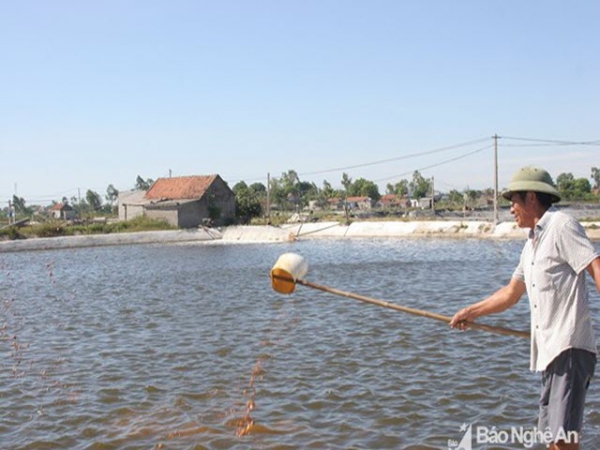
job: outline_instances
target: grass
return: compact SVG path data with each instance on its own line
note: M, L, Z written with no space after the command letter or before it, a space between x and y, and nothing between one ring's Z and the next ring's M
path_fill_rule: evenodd
M49 221L44 223L17 228L18 227L10 227L0 230L0 240L5 239L11 240L44 237L72 236L77 235L108 234L126 232L135 232L178 229L163 220L150 219L146 217L137 217L129 221L123 222L89 223L71 225L62 221Z

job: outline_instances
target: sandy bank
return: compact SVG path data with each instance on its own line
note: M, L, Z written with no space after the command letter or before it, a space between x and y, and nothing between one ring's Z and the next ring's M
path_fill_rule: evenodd
M494 227L492 222L472 221L411 221L405 222L383 221L381 222L354 222L349 225L342 225L336 222L324 223L310 223L290 225L282 227L299 239L306 237L328 237L347 238L358 237L362 238L371 237L426 237L430 236L449 237L470 237L488 239L525 239L528 231L518 228L515 222L501 222ZM585 222L584 226L590 239L600 240L600 222Z
M0 253L5 252L119 245L218 241L224 243L244 242L253 243L286 242L297 240L323 238L343 239L348 238L440 237L449 238L514 239L525 239L526 231L518 228L514 222L502 222L494 228L492 222L472 221L409 221L405 222L383 221L371 221L367 222L354 222L348 225L332 222L326 222L291 224L280 227L270 226L237 226L227 227L221 230L207 228L188 230L156 231L102 235L88 235L32 239L0 242ZM600 240L600 222L583 222L587 233L591 240Z
M208 229L193 229L191 230L172 230L94 235L85 235L44 238L34 238L22 240L8 241L0 242L0 252L59 249L119 245L126 245L152 243L169 243L195 241L203 241L218 240L222 239L222 235L218 230Z

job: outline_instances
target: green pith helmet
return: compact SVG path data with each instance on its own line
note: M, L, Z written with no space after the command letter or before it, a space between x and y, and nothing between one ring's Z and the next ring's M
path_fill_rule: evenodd
M520 169L513 175L506 190L501 194L505 199L510 200L511 196L514 192L525 192L530 191L548 194L551 196L552 203L560 202L560 196L554 185L552 178L548 172L541 168L531 166L527 166Z

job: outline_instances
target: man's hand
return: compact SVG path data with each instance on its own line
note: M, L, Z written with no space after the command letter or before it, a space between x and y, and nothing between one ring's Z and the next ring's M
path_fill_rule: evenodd
M449 325L453 328L459 329L463 331L467 329L468 325L464 322L468 321L471 322L474 320L474 316L471 311L470 307L466 307L457 312L453 317Z
M451 320L450 327L465 330L469 327L465 322L474 322L477 318L491 314L501 312L511 307L517 303L526 290L526 286L524 282L516 278L512 278L509 284L501 288L489 297L477 303L471 305L458 311Z

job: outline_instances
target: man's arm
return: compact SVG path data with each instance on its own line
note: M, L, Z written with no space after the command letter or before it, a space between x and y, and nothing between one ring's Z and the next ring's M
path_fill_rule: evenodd
M501 288L489 297L479 302L462 309L455 314L449 325L454 328L465 329L464 321L473 321L479 317L504 311L517 303L522 296L526 289L525 283L517 278L512 278L508 285ZM598 273L600 278L600 266L598 266Z
M590 274L594 280L598 291L600 292L600 257L596 257L588 266L587 269Z

